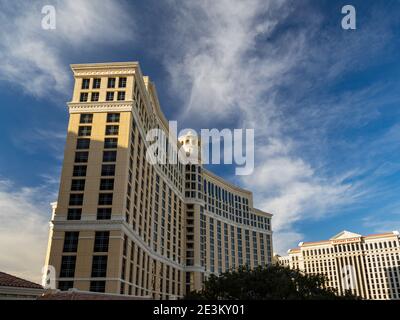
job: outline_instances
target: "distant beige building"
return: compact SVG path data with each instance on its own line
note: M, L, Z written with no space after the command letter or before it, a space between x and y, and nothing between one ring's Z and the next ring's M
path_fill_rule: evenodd
M338 289L341 295L347 290L351 290L355 294L365 299L386 300L400 300L400 248L399 235L398 231L387 233L364 236L347 231L343 231L329 240L314 242L300 242L299 247L288 251L288 256L278 258L281 264L303 271L308 274L321 274L326 275L329 281L327 286Z
M160 107L155 87L148 77L143 76L137 62L72 65L75 83L71 102L67 104L70 115L58 201L53 206L53 211L46 264L54 267L57 288L64 290L75 288L82 291L100 292L167 299L182 296L188 291L201 289L205 277L247 264L252 267L272 262L272 246L271 215L254 208L252 193L235 186L206 170L202 165L190 164L173 164L151 165L146 159L146 151L149 146L145 135L153 128L161 128L168 134L168 123ZM199 143L189 132L179 140L190 151L190 147Z

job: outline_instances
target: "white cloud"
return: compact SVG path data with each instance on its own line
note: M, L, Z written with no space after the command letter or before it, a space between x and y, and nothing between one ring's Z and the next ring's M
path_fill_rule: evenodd
M47 242L48 238L49 222L51 216L50 201L55 199L53 194L49 193L45 187L31 188L26 187L20 188L16 188L9 180L0 180L0 270L39 283L41 282L41 269L44 265Z
M262 188L266 191L271 191L277 188L282 188L293 181L301 181L310 178L314 173L311 167L300 159L292 159L281 155L280 157L268 158L258 166L256 174L244 177L245 182L250 185L257 188Z
M276 82L276 75L290 68L290 52L279 60L272 61L272 57L278 53L274 49L269 54L259 58L247 57L248 51L256 48L256 38L272 32L277 20L271 19L255 22L255 18L261 13L270 12L271 16L279 11L280 15L285 16L287 9L281 6L286 1L237 1L233 3L229 1L200 1L186 3L178 9L176 30L180 35L171 41L171 55L166 56L167 66L171 74L173 82L177 89L186 96L185 114L189 117L195 115L203 118L210 113L215 117L228 119L235 111L251 112L254 101L260 91L272 87ZM179 47L182 55L177 55L173 49Z
M295 231L295 223L309 219L317 219L322 217L342 205L354 200L354 186L344 182L346 176L336 181L331 180L329 181L318 176L318 172L299 158L292 158L289 156L281 156L276 154L272 157L260 162L253 175L244 177L242 181L246 187L254 191L255 201L256 205L261 209L274 214L273 223L273 230L276 232L275 237L276 251L282 253L282 247L285 251L296 244L293 240L299 240L301 235Z
M261 208L275 213L274 222L274 230L278 232L282 230L287 230L291 228L295 222L312 218L319 218L333 209L349 200L346 193L351 186L332 184L313 181L304 182L300 182L296 179L288 182L284 187L280 188L277 195L270 196L263 194L257 196L264 200L260 204Z
M295 248L299 242L303 239L304 239L304 235L303 234L292 231L288 231L288 232L283 231L276 234L275 233L273 246L274 254L285 255L287 251L291 248ZM292 245L289 249L288 245L287 244L292 244Z
M18 86L22 86L24 91L37 97L46 96L53 97L55 92L65 95L70 89L70 77L68 64L64 63L68 53L75 54L89 50L94 50L100 45L109 45L133 40L133 21L121 5L117 2L109 0L103 0L100 5L96 0L79 0L61 1L31 2L19 0L15 1L2 2L3 9L0 13L0 27L2 31L0 37L0 80L8 81ZM53 4L56 9L56 30L42 30L41 25L42 16L41 11L43 5Z

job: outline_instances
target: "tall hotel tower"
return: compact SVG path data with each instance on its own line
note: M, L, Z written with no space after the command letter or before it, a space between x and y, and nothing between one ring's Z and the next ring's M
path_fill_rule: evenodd
M232 185L197 164L180 164L151 165L146 159L146 151L149 146L145 135L151 128L161 128L168 134L168 123L160 108L155 87L148 77L143 76L137 62L90 64L71 65L75 80L72 100L68 105L70 115L58 201L53 208L46 265L54 267L57 288L64 291L74 287L78 290L150 297L165 299L184 296L188 291L201 289L204 279L211 274L217 274L246 264L252 267L271 263L272 255L271 215L253 208L252 193ZM188 149L199 142L190 133L179 139Z

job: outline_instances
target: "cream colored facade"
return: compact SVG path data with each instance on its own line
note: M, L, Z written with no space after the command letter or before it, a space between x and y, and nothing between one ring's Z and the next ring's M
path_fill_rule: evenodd
M288 251L288 256L278 258L281 264L303 271L308 274L323 274L329 279L328 286L337 289L341 295L347 290L351 290L354 294L365 299L384 300L400 300L400 248L399 235L397 231L388 233L364 236L347 231L343 231L329 240L316 242L301 242L299 247Z
M205 169L200 165L166 164L151 165L146 159L146 151L149 146L145 136L151 128L161 128L168 134L168 123L160 108L155 87L148 77L143 76L137 62L71 65L75 80L72 100L68 105L70 115L58 201L53 207L53 211L46 264L55 268L58 288L64 290L75 288L84 291L106 292L166 299L183 296L187 291L200 289L205 277L212 273L218 273L246 264L253 266L270 263L272 258L272 246L271 215L253 208L252 194L228 183Z

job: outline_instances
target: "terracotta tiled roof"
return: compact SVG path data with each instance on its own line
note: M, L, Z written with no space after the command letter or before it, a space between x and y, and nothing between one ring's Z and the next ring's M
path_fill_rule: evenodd
M89 292L74 290L68 291L62 291L52 292L46 293L38 298L38 300L150 300L150 297L142 297L130 296L118 295L99 293Z
M11 275L6 273L0 272L0 286L9 287L29 288L34 289L44 289L41 285L22 279Z

